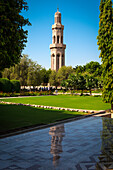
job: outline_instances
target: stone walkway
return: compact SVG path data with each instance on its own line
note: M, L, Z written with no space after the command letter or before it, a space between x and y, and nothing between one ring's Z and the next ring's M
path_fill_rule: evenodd
M113 119L97 117L89 117L84 119L74 121L69 123L61 124L48 128L34 131L14 136L0 139L0 170L7 170L12 169L21 170L92 170L103 169L101 170L113 169Z
M52 93L56 95L62 94L66 95L64 94L73 94L71 93L66 93L68 92L65 93L61 92L55 93L57 92ZM102 93L91 93L92 96L96 95L100 95L101 97ZM73 93L75 95L81 95L81 93ZM90 95L90 93L82 93L85 95Z

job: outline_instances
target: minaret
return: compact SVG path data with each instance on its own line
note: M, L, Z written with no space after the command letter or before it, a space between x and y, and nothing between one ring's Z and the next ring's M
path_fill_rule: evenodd
M55 14L55 22L53 26L52 24L52 44L50 44L51 56L51 70L53 70L58 71L60 67L61 68L63 66L65 66L65 50L66 46L67 45L63 44L63 33L64 27L61 23L61 14L58 9L57 7L57 12Z

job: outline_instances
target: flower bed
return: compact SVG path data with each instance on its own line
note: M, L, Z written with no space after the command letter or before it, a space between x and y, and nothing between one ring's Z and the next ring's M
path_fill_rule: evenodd
M51 91L39 91L41 92L36 91L34 92L26 92L14 93L16 92L12 93L6 93L0 92L0 97L12 97L25 96L34 96L47 95L53 95L53 92Z

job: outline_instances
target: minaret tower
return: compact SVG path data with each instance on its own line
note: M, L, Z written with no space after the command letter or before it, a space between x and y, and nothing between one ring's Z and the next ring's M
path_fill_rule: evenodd
M57 7L57 12L55 14L55 22L53 26L52 24L52 44L50 44L51 56L51 70L53 70L58 71L60 67L61 68L63 66L65 66L65 52L66 46L67 45L63 44L63 33L64 27L61 23L61 13L60 13L58 8Z

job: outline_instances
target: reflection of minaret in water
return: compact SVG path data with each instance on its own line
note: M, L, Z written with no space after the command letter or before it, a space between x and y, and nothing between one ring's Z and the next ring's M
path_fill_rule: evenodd
M52 137L51 144L51 151L50 151L53 156L53 165L56 166L58 165L59 160L60 156L59 155L62 151L63 153L61 142L62 144L62 140L64 136L65 131L64 130L64 125L59 125L57 126L51 127L49 133Z

